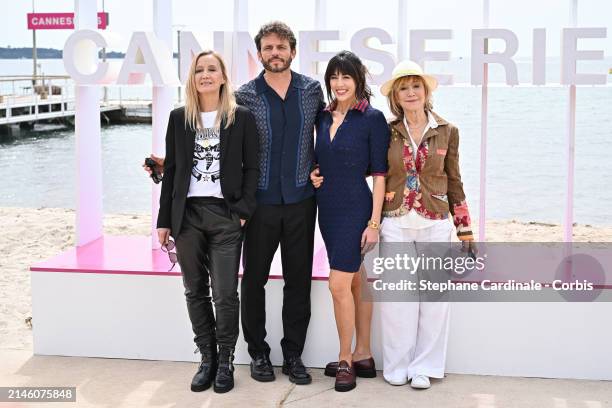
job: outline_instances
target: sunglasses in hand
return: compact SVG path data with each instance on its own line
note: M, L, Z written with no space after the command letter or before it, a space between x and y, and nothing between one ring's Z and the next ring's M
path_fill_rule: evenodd
M163 244L161 247L162 251L166 252L168 255L169 259L172 264L171 268L167 271L171 271L174 267L178 260L176 252L170 252L175 248L175 244L173 240L169 240L167 244Z

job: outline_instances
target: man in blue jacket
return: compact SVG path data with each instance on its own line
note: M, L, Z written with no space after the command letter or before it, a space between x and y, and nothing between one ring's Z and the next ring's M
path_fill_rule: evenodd
M249 108L255 117L260 140L260 174L257 193L257 209L247 224L243 257L244 272L241 287L241 309L243 333L251 356L251 376L258 381L273 381L275 377L269 357L270 347L266 341L265 288L274 254L280 244L284 280L282 318L284 335L281 344L284 359L282 372L295 384L307 384L312 381L301 360L310 317L310 299L316 208L313 188L309 176L314 160L314 126L317 115L324 107L323 92L318 81L293 71L289 68L296 53L296 39L290 28L282 22L272 22L261 27L255 39L259 59L265 69L258 77L240 87L236 94L238 103Z

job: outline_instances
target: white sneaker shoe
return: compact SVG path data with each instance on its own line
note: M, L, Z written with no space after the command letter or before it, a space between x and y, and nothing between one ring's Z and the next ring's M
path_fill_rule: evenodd
M424 375L416 375L416 376L412 378L411 384L410 384L412 388L419 389L427 389L431 387L430 381L428 377Z
M408 383L408 380L406 374L401 370L397 370L392 373L388 374L383 374L385 381L392 385L397 386L399 386L404 385Z

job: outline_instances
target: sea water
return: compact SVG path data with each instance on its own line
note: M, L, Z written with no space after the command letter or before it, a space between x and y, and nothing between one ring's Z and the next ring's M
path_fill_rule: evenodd
M491 86L489 92L486 187L486 215L488 219L514 219L524 221L562 222L566 197L568 148L567 139L567 116L569 91L567 87ZM0 206L23 207L55 207L74 208L76 201L75 131L69 128L48 130L38 125L34 131L24 131L13 141L0 144L0 167L3 178L0 188ZM599 87L577 87L574 211L575 221L583 224L612 225L612 97L612 86ZM105 213L139 213L151 211L151 182L140 166L151 151L151 125L111 125L102 127L103 203ZM460 163L463 182L472 217L477 218L479 207L481 124L481 88L469 86L439 87L434 96L434 110L460 128ZM145 87L110 87L109 98L118 99L119 91L124 99L151 99L151 88ZM32 68L32 60L0 60L1 75L27 74ZM455 74L457 83L469 82L469 62L456 60L447 66L436 65L437 71ZM62 60L41 60L42 71L48 74L64 74ZM551 59L546 71L550 82L558 81L558 60ZM518 63L521 83L529 83L529 62ZM503 82L503 71L492 67L490 77L492 82ZM612 67L612 58L596 63L597 72L607 72L607 67ZM374 105L388 113L385 99L379 96L372 101ZM1 89L2 94L13 90Z

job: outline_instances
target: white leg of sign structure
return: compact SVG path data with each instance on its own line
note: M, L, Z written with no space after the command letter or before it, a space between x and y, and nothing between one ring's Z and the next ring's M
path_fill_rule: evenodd
M564 229L564 242L572 242L573 238L573 205L574 183L574 170L575 164L574 160L575 152L575 137L576 115L576 85L570 85L569 88L567 128L567 175L566 198L565 212Z
M480 161L480 181L479 204L479 220L478 218L479 227L478 240L483 243L486 239L485 231L486 215L486 172L487 150L488 113L488 64L485 63L483 69L482 93L481 98L481 138ZM484 28L488 28L489 24L489 0L483 0L483 22ZM485 53L488 53L488 39L485 39Z
M564 242L572 242L573 238L573 205L575 162L575 139L576 117L576 85L569 85L568 111L567 124L567 175L566 198L564 226ZM572 27L577 27L577 0L570 0L570 22Z
M408 35L407 12L407 0L398 0L398 22L397 20L398 27L397 36L398 34L397 42L398 52L397 56L398 56L397 60L402 61L408 58Z
M152 97L152 151L157 156L164 156L165 148L165 136L170 112L173 108L173 101L174 87L166 86L153 86ZM153 19L154 32L158 38L166 44L169 51L169 58L172 58L172 4L170 0L154 0L153 4L154 8ZM161 189L161 184L153 184L152 191L152 247L156 249L160 247L157 237L156 226L158 210L159 210L159 197Z
M234 15L233 17L234 31L248 31L248 0L234 0Z
M100 110L99 104L100 94L99 86L95 85L86 86L82 85L75 85L75 126L77 185L76 228L76 246L82 246L101 237L102 233L102 172L101 149ZM97 30L97 16L96 3L89 0L75 0L75 25L77 30L86 29ZM92 65L96 63L97 48L92 42L87 52Z
M326 17L327 9L327 0L315 0L315 30L325 30L327 25Z
M234 0L233 19L233 28L232 39L230 69L232 79L234 86L238 87L250 79L245 76L244 71L239 68L244 68L239 65L241 60L240 55L240 36L239 32L248 32L248 0Z

